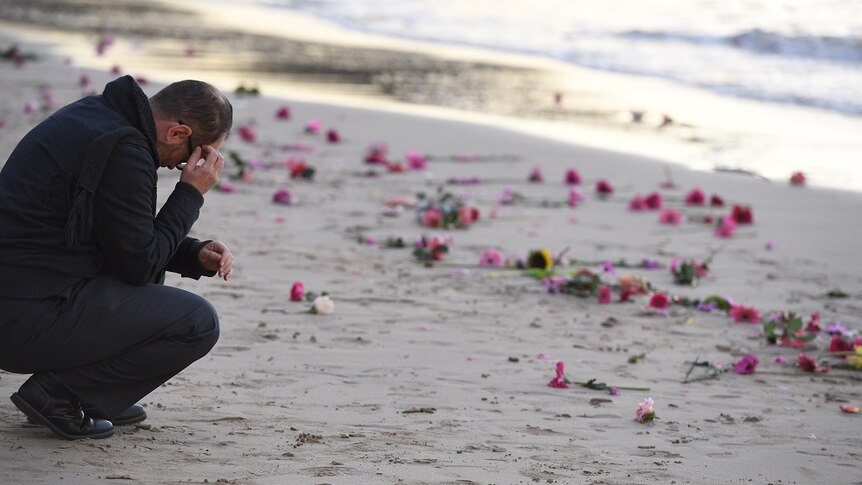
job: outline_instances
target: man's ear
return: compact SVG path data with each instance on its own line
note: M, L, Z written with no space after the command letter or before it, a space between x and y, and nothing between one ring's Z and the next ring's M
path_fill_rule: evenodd
M167 142L172 144L173 143L178 143L180 142L185 143L187 139L191 136L192 130L190 126L178 123L173 126L169 127L167 134Z

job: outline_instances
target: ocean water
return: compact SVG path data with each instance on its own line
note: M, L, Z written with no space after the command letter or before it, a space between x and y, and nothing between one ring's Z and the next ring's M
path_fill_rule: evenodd
M248 3L294 9L332 21L346 28L415 39L475 46L548 57L590 68L662 78L727 95L821 108L849 115L862 115L862 15L862 2L855 0L469 0L454 2L425 0L243 0Z
M550 59L565 65L635 80L629 85L613 85L623 109L672 114L684 124L698 128L677 136L699 141L700 146L687 146L678 157L665 156L676 148L641 153L678 162L699 170L725 168L748 171L783 182L796 170L805 172L811 185L862 191L862 42L862 0L466 0L452 3L430 0L231 0L223 5L253 5L274 13L287 10L309 15L345 30L458 46L471 46ZM635 152L648 145L632 140Z

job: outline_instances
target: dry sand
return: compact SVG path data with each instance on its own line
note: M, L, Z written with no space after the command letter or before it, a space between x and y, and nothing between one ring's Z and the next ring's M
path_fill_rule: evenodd
M603 306L595 300L546 293L539 282L525 277L493 278L475 266L482 250L495 246L511 256L536 248L565 249L580 260L657 259L666 264L673 256L704 257L719 248L711 275L696 288L674 286L668 270L617 269L617 273L641 273L657 287L693 297L721 294L759 309L822 313L824 324L838 321L852 329L862 329L858 238L862 194L792 187L735 174L708 174L670 167L678 189L661 191L669 201L694 187L752 207L756 221L729 240L716 239L708 227L688 222L675 228L657 224L657 213L629 213L625 203L633 194L657 191L667 165L659 161L563 144L476 124L288 100L233 96L236 127L254 121L259 141L245 144L235 132L225 149L262 162L280 162L299 155L319 171L314 182L290 181L283 167L256 171L251 181L233 181L236 193L211 191L192 236L226 241L238 261L231 281L169 279L170 283L205 295L221 312L222 338L212 353L143 400L150 418L141 426L122 428L109 440L65 442L32 425L10 403L0 404L0 483L90 483L114 479L151 483L498 483L775 483L862 483L862 417L839 412L839 403L862 404L857 372L834 370L827 375L804 374L793 366L799 350L765 345L756 325L734 324L727 316L674 307L667 317L646 311L646 298ZM412 239L436 231L420 228L410 210L395 218L380 215L385 199L434 191L446 178L474 176L509 182L447 188L481 208L483 219L470 229L449 232L455 243L442 264L430 269L414 262L408 249L387 249L356 243L355 234ZM77 69L49 57L17 69L2 62L0 160L41 117L20 114L25 101L39 98L39 85L50 84L60 105L80 97ZM426 154L513 154L518 161L487 162L430 161L428 171L360 178L366 146L383 141L397 160L412 148ZM505 184L535 200L565 201L564 170L576 167L589 182L607 177L618 189L609 200L598 200L586 184L587 199L575 208L493 207ZM716 380L681 383L693 358L729 364L751 352L762 362L752 377L729 373ZM539 354L566 361L568 378L651 389L613 395L584 388L554 389L545 385L554 376L553 363ZM301 280L309 291L329 291L337 307L332 315L310 315L307 304L288 301L292 282ZM341 131L342 143L329 145L323 136L302 133L311 118ZM633 421L635 406L648 395L655 399L657 420L647 425ZM299 195L300 203L290 207L271 204L271 195L281 185ZM10 395L28 377L0 372L0 394ZM165 200L178 175L167 171L160 176L160 199ZM314 147L309 153L289 153L271 147L298 143ZM527 184L526 176L535 165L545 172L545 184ZM273 113L285 103L293 110L290 121L276 121ZM824 356L827 343L821 338L806 352ZM723 214L725 210L692 210L667 202L688 214ZM851 297L831 300L822 295L838 287ZM93 84L100 87L114 76L92 72ZM784 356L792 365L773 364L776 356Z

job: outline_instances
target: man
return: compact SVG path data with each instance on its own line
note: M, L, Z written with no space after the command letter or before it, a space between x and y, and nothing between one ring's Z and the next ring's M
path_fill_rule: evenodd
M115 424L130 424L147 418L137 401L211 350L219 336L217 312L205 299L186 291L161 285L166 270L197 279L204 275L230 278L234 266L231 251L219 241L198 241L187 236L201 209L204 195L215 183L225 162L218 150L230 132L233 108L225 96L206 83L188 80L171 84L149 99L131 77L125 76L109 83L102 95L86 97L59 110L23 137L0 172L0 368L12 372L33 374L11 398L28 419L67 439L109 437ZM156 214L157 167L175 168L187 162L171 195Z

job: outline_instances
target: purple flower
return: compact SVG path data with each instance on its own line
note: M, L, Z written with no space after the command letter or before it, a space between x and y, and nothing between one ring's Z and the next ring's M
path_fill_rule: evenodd
M697 309L698 310L702 312L711 312L718 308L717 302L711 301L710 302L698 304Z
M656 269L660 267L660 263L656 260L648 259L644 259L641 264L641 266L645 269Z
M742 375L747 375L754 374L759 361L757 357L751 354L747 354L734 364L734 373Z
M847 332L846 328L842 326L841 322L835 322L826 327L826 332L831 335L837 334L839 335L843 335Z

